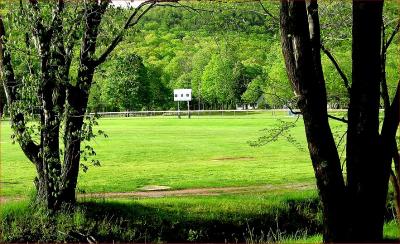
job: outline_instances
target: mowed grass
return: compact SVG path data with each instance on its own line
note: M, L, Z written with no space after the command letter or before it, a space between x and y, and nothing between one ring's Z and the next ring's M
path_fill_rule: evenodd
M178 242L201 242L220 241L258 243L270 242L309 243L321 242L322 218L316 189L296 189L296 183L315 183L312 167L306 147L303 124L301 118L290 132L304 150L282 139L262 147L251 148L248 143L264 134L262 130L277 127L278 119L295 122L295 118L283 115L273 116L267 113L238 116L208 116L178 119L170 117L100 119L98 129L104 130L110 138L98 138L92 144L98 153L97 157L102 163L102 167L91 167L87 173L80 172L79 189L90 193L101 192L123 192L138 191L142 186L153 185L169 186L174 189L220 187L231 186L284 185L293 187L277 187L254 192L228 193L200 196L178 196L155 198L144 198L130 197L110 199L105 195L103 199L80 198L77 209L72 212L62 213L51 219L31 206L27 199L10 201L0 207L0 241L10 242L41 241L73 242L86 241L86 237L75 234L80 233L93 236L97 241L106 242L119 241L132 242L161 241ZM11 145L9 124L3 121L1 127L1 173L2 195L9 197L32 195L33 188L34 168L23 155L18 145ZM386 217L385 238L399 238L399 226L391 215ZM341 136L344 127L332 120L333 133Z
M297 126L291 130L292 135L303 145L305 150L300 150L295 146L283 139L263 147L251 147L248 142L256 139L263 134L262 129L276 127L278 118L293 122L296 119L285 116L273 116L269 113L263 113L244 116L214 116L177 119L178 118L124 118L100 119L98 129L105 131L109 137L105 139L99 137L90 143L96 149L97 157L101 162L102 167L90 167L87 173L80 172L78 188L88 193L99 192L125 192L136 191L143 186L152 185L168 186L174 189L237 186L249 186L271 184L287 184L303 182L314 183L314 176L306 146L303 123L301 119L297 122ZM9 123L4 121L1 125L1 177L2 189L1 194L7 196L20 196L27 195L33 188L33 181L35 174L35 167L25 158L18 145L11 144Z

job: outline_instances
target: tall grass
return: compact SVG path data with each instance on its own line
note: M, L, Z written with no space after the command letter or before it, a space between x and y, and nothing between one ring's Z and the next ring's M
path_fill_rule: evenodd
M75 208L65 207L60 213L52 214L41 208L26 201L22 202L9 203L2 207L0 217L0 242L86 242L90 241L107 242L119 241L124 242L238 242L256 243L277 242L321 242L322 219L320 204L314 191L308 193L295 193L289 194L273 193L241 195L203 196L193 197L173 197L153 199L138 199L93 200L87 199L81 202ZM387 238L398 238L397 226L388 213L385 234Z
M50 214L46 210L27 201L21 202L9 203L2 207L0 216L1 242L66 242L91 241L110 242L114 241L129 242L158 242L162 241L175 242L241 242L258 240L279 241L285 238L302 236L318 233L321 229L321 222L318 202L316 198L277 195L267 196L241 196L253 199L245 206L250 209L244 212L238 201L232 201L232 196L213 196L134 200L88 200L81 202L74 208L65 207L62 211L56 214ZM269 198L268 203L259 204Z

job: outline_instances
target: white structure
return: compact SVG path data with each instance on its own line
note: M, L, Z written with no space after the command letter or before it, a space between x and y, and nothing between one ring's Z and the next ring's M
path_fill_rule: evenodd
M257 109L266 109L263 107L260 108L260 106L263 104L265 104L265 97L263 93L255 102L256 103L248 104L236 104L236 110L240 110Z
M174 101L191 101L192 99L192 89L174 89Z
M190 118L190 108L189 103L192 99L192 89L174 89L174 101L177 101L178 103L178 118L181 118L180 113L180 107L179 103L182 101L186 101L187 102L188 114L188 118Z

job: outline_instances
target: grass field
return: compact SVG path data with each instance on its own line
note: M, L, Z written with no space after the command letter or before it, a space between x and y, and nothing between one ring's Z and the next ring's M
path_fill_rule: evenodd
M261 129L270 128L277 124L276 118L269 115L262 115L228 117L206 117L189 119L161 118L127 118L101 119L99 129L104 130L110 138L98 138L92 144L97 152L97 159L101 160L102 167L91 167L87 173L80 173L79 188L87 192L120 192L135 191L141 187L149 185L157 185L168 186L174 189L232 186L246 186L270 184L283 184L303 182L314 182L312 167L306 150L302 151L284 140L280 140L264 147L252 148L247 141L255 140L262 134ZM26 195L33 186L32 181L35 173L33 165L29 163L17 145L11 145L9 124L3 121L1 140L2 152L1 156L2 168L2 173L1 177L3 186L1 194L7 196ZM300 119L297 126L291 133L305 146L304 130ZM284 118L289 121L294 118Z
M104 199L81 198L79 208L73 215L61 216L51 222L42 219L42 215L32 212L27 200L10 201L3 206L0 217L3 230L4 241L79 241L82 237L74 237L74 233L87 233L95 236L97 240L109 242L115 240L144 242L149 241L245 241L254 243L258 241L311 242L321 242L321 215L315 188L297 188L302 184L313 186L315 182L311 165L305 142L304 128L300 119L291 133L305 150L299 148L283 139L262 147L250 147L248 141L255 140L263 134L263 129L276 127L278 118L289 122L296 119L282 115L276 117L265 113L240 116L207 116L181 119L156 117L150 118L124 118L100 119L98 128L107 132L109 139L99 138L92 144L98 153L97 157L102 163L102 167L91 167L87 173L80 172L79 189L88 193L104 193ZM2 196L8 198L29 196L33 190L34 168L25 158L17 145L12 145L10 141L10 130L7 122L1 122L1 170ZM105 193L138 191L149 185L166 186L172 189L183 189L243 186L251 188L236 194L227 192L198 196L175 196L156 198L121 197L109 199ZM385 236L389 238L400 237L399 229L388 213ZM250 189L257 186L277 186L256 191ZM344 129L334 121L332 127L335 132ZM31 221L36 217L40 221Z

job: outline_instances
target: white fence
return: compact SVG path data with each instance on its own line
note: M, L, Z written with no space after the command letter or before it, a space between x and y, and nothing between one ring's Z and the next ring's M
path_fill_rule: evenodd
M250 109L248 110L192 110L188 112L187 110L174 111L170 110L160 111L135 111L113 112L104 112L90 113L87 115L92 116L98 115L102 118L132 117L147 117L149 118L154 117L175 118L179 117L186 118L190 116L195 118L208 117L232 117L248 115L264 115L272 118L276 116L283 117L294 116L289 109L278 109L258 110L254 110ZM342 113L346 113L348 109L328 109L328 113L333 114ZM7 115L3 116L0 116L0 120L7 120L9 119ZM294 112L299 112L299 109L294 109ZM36 116L39 118L39 115ZM383 110L380 111L383 112Z
M96 113L98 115L103 118L122 117L177 117L179 116L184 117L188 117L190 113L190 117L215 116L238 116L249 115L262 114L276 116L290 116L293 114L287 109L273 109L269 110L193 110L188 112L187 110L175 111L137 111L115 112L100 112ZM328 111L332 113L343 112L348 112L344 109L329 109ZM95 113L91 113L88 115L94 116ZM293 111L298 112L298 109Z

